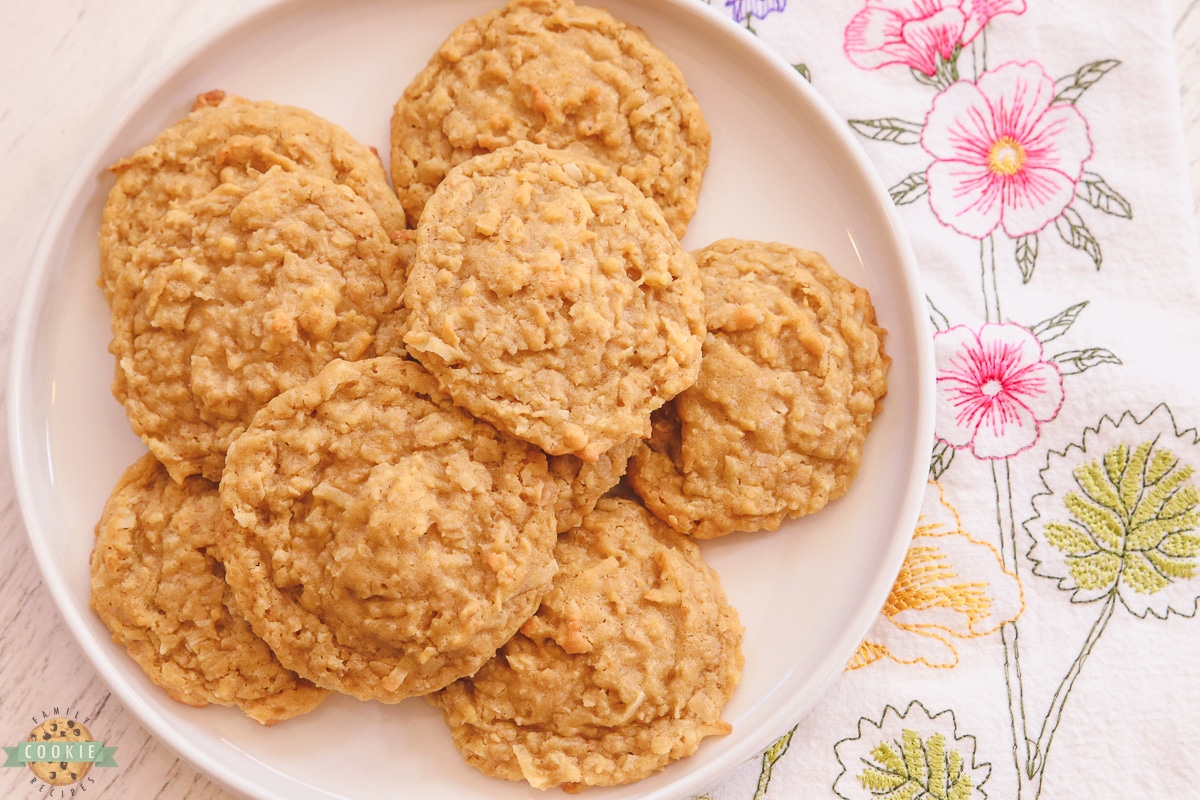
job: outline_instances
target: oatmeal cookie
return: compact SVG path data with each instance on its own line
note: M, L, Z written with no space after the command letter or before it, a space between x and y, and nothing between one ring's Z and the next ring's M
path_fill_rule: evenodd
M197 476L177 484L149 453L130 466L119 479L99 519L91 561L91 605L119 645L124 646L149 677L179 703L200 707L213 703L239 707L251 718L267 726L311 711L329 694L284 668L233 605L217 543L219 529L233 522L222 508L217 485Z
M286 171L308 171L348 187L369 204L387 233L405 228L404 213L388 181L380 156L339 126L307 110L266 101L256 101L216 92L198 97L193 112L158 135L154 141L109 168L117 176L103 209L99 241L101 254L101 286L110 299L119 276L128 268L132 253L162 216L228 182L252 184L273 166Z
M319 685L358 697L393 702L435 690L478 669L533 614L555 571L554 491L543 452L458 409L417 362L386 356L356 362L332 361L311 381L272 400L230 448L220 495L239 523L224 529L221 544L237 605L285 665Z
M620 442L649 435L649 413L695 381L704 333L703 296L696 265L666 225L657 206L627 181L593 160L525 141L455 166L433 195L417 231L417 246L404 291L404 305L410 310L404 340L410 353L442 381L457 402L506 431L539 445L550 455L574 454L590 462Z
M660 205L671 228L681 239L694 213L712 137L698 104L677 66L638 29L613 18L608 12L565 0L514 0L502 8L464 23L448 38L395 104L392 122L392 178L411 225L415 227L423 206L450 168L474 156L525 140L590 154L627 179Z
M727 734L732 728L720 715L741 677L743 629L714 572L704 563L697 544L666 527L631 499L603 498L580 526L561 536L555 551L560 570L536 615L472 678L461 680L429 698L442 709L456 745L469 763L486 774L511 780L525 780L538 789L560 786L568 791L637 781L694 752L705 736Z
M726 239L694 253L701 270L706 297L708 333L698 382L655 415L652 435L631 459L626 478L652 511L675 530L705 539L740 530L776 529L784 518L812 513L845 492L858 472L864 441L887 389L886 372L891 361L883 351L884 330L878 326L868 293L836 273L821 255L787 245Z
M585 515L591 511L599 499L619 484L626 471L628 460L641 443L641 439L630 439L611 448L600 456L595 462L590 463L571 455L549 456L548 461L550 472L558 487L558 499L556 505L557 531L561 533L578 526Z
M112 354L117 358L112 393L123 405L133 428L178 481L194 473L219 481L227 447L271 397L310 378L323 365L334 358L355 359L372 355L373 336L380 319L397 307L404 282L400 254L368 204L345 187L312 174L271 169L254 184L228 183L167 213L132 254L131 268L118 279L112 301Z

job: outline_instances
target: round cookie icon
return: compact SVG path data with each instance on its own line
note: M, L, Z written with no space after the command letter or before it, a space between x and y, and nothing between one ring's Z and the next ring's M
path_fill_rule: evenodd
M30 732L28 741L48 744L65 742L72 743L81 743L94 741L90 732L84 725L75 720L66 718L52 718L44 721ZM53 786L66 786L82 781L93 767L93 763L89 761L74 762L60 761L28 761L28 767L40 780Z

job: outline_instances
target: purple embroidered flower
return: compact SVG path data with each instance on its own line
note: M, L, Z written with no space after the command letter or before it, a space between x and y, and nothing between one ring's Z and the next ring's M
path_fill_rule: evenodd
M1053 361L1044 360L1041 344L1029 330L1017 324L986 324L977 332L963 325L934 334L936 367L936 436L954 448L969 448L978 458L1003 459L1021 452L1035 444L1040 432L1040 424L1051 420L1057 415L1064 398L1061 370Z
M786 9L787 0L725 0L725 7L731 10L732 17L736 22L743 23L751 16L761 19L774 12L781 12Z

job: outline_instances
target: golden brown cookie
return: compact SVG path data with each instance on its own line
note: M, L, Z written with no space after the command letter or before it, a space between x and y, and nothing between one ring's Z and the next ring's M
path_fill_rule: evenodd
M392 174L399 197L414 228L428 197L452 167L472 157L524 140L590 154L634 184L659 204L672 230L681 238L695 210L712 138L699 106L676 65L639 30L612 17L607 11L562 0L514 0L502 8L464 23L445 41L424 70L409 85L395 107L392 122Z
M812 513L845 492L858 472L864 441L887 389L886 374L890 360L883 351L884 330L878 326L868 293L837 274L820 254L787 245L725 239L696 252L706 294L708 334L698 382L655 415L653 434L631 459L626 478L648 507L675 530L705 539L740 530L776 529L784 518Z
M554 455L575 454L589 462L619 443L648 435L650 413L695 380L704 333L703 296L695 263L668 228L657 206L627 181L593 160L525 141L455 166L438 187L417 230L417 246L404 291L408 330L404 339L410 353L440 380L457 402L476 415Z
M270 725L310 711L329 694L284 668L233 605L217 545L218 531L233 520L222 510L217 485L196 476L177 484L149 453L130 466L119 479L98 522L91 560L91 605L112 634L153 681L178 702L200 707L213 703L238 707L261 724Z
M525 780L538 789L560 786L569 791L637 781L694 752L705 736L726 734L732 729L720 716L741 677L743 628L695 543L667 528L633 500L604 497L579 527L561 536L555 551L560 571L536 615L474 677L456 682L430 698L442 710L456 745L469 763L486 774L511 780Z
M599 499L619 484L626 470L629 459L641 443L641 439L630 439L611 448L600 456L595 462L589 463L573 455L550 456L548 460L550 472L558 487L558 499L556 505L557 531L561 533L578 526L586 514L592 510Z
M319 685L358 697L393 702L440 688L482 666L535 610L555 571L554 490L543 453L458 409L418 363L391 356L355 362L333 361L311 381L272 400L230 448L220 495L239 523L221 532L228 579L239 607L283 663Z
M199 96L193 112L164 131L151 143L109 168L117 176L103 211L100 233L101 285L110 299L118 276L126 269L132 253L162 216L228 182L254 184L269 168L310 172L346 186L367 201L388 233L405 228L404 213L388 182L386 172L378 154L352 137L345 129L305 109L266 101L254 101L217 92Z
M227 183L170 211L149 231L113 287L111 351L117 360L112 393L123 405L133 428L178 481L194 473L219 481L227 447L272 396L303 382L333 358L356 359L373 354L373 337L380 320L397 307L403 283L402 251L393 244L368 204L344 186L309 173L271 169L254 184Z

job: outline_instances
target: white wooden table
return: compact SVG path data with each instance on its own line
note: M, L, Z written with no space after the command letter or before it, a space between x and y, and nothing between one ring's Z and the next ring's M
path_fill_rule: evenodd
M91 143L90 134L104 129L114 111L160 65L206 29L266 0L110 0L0 0L4 21L0 26L0 261L0 359L7 364L15 314L25 276L42 229L58 196ZM83 709L108 741L120 744L120 769L104 777L102 797L213 800L235 796L205 778L148 735L103 685L62 622L48 592L43 588L15 498L9 459L0 459L0 740L11 745L30 730L32 716L52 707ZM1200 0L1171 0L1182 112L1189 150L1194 209L1200 212ZM0 798L44 797L25 769L0 769ZM6 430L0 434L7 452Z

